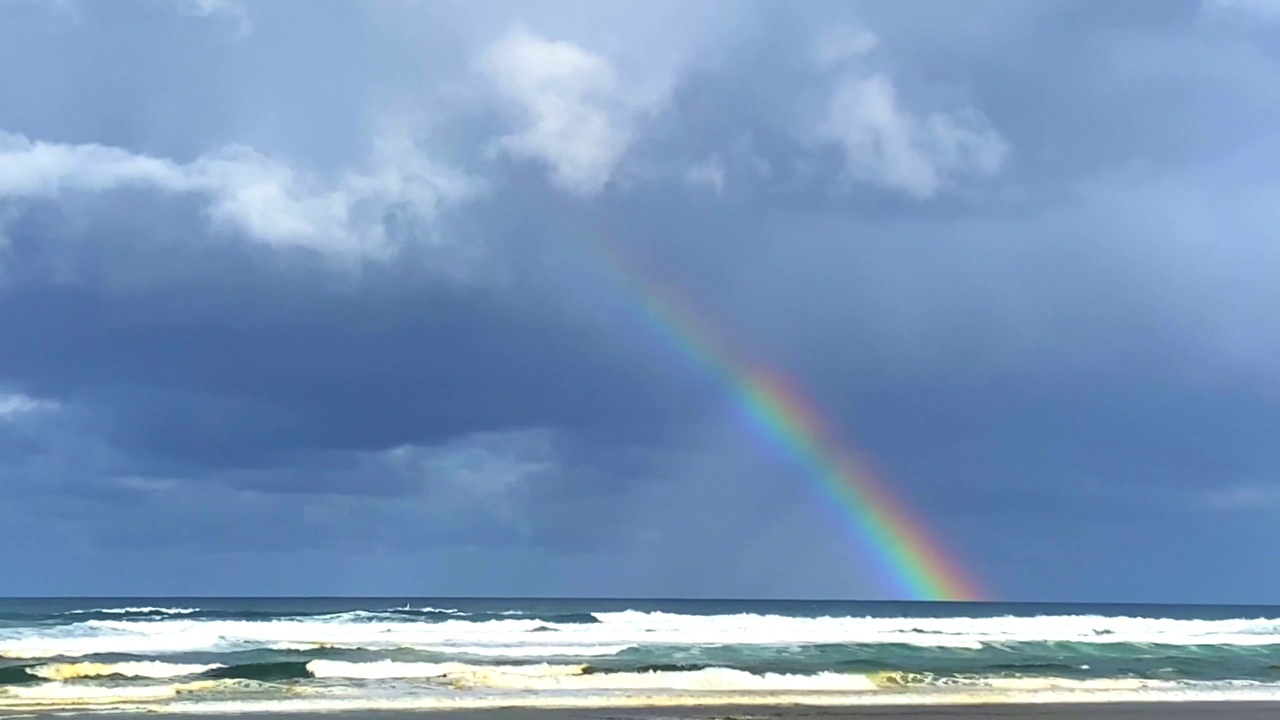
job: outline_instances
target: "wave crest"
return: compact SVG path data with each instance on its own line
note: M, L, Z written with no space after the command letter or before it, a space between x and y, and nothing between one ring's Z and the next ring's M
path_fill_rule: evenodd
M314 660L306 664L307 671L313 676L319 678L384 679L423 679L494 671L512 675L531 677L556 677L582 675L589 667L585 664L569 665L538 664L497 666L482 666L456 662L432 663L398 662L389 660L365 662L354 662L327 660Z
M306 650L334 648L378 650L407 649L447 655L501 658L588 657L615 655L636 647L800 646L805 645L900 645L932 648L977 649L1021 643L1045 644L1163 646L1280 646L1280 620L1266 618L1202 620L1076 615L1025 617L802 617L752 614L700 615L637 611L601 612L560 622L525 616L460 619L445 609L429 609L431 617L389 617L364 611L306 618L240 619L169 616L161 618L97 617L73 624L30 628L0 636L0 657L35 659L58 657L76 658L102 654L156 655L253 649Z
M29 674L48 680L68 680L82 678L96 678L116 676L158 679L200 674L226 666L219 664L181 664L156 661L134 661L117 663L94 663L90 662L49 664L26 668Z
M164 615L186 615L201 612L200 608L159 607L143 606L141 607L106 608L75 609L60 614L65 615L99 614L114 615L141 614L153 615L157 614Z
M166 685L144 686L103 686L70 684L62 682L50 682L35 686L4 687L0 707L39 705L56 706L95 705L118 705L128 703L171 699L183 693L197 692L212 689L222 685L222 681L199 681L189 683Z

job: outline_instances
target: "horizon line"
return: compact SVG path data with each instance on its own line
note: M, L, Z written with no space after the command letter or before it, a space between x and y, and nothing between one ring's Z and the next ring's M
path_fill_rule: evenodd
M644 596L631 597L617 596L567 596L535 595L523 596L439 595L401 595L0 595L0 601L67 600L446 600L469 601L593 601L616 602L634 601L657 602L704 602L763 603L767 602L944 605L1019 605L1207 607L1280 608L1280 603L1136 601L1026 600L883 599L817 598L781 597L759 598L696 596L674 597Z

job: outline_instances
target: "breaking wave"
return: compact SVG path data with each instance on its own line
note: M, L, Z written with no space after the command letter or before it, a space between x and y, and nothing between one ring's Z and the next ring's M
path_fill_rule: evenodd
M568 672L545 673L511 672L509 668L476 668L447 674L444 679L454 686L508 690L566 690L581 691L604 690L665 690L711 692L748 691L752 692L787 691L824 692L862 692L878 689L873 680L865 675L826 672L812 675L757 674L725 668L709 668L691 671L676 671L597 673L587 674Z
M873 706L989 704L1005 702L1028 702L1027 698L1010 699L997 693L979 692L961 694L909 696L868 693L816 693L796 692L774 693L702 693L676 692L637 693L527 694L513 697L501 695L326 698L294 698L278 700L222 700L190 701L166 705L165 713L186 714L319 713L334 712L472 710L509 707L528 708L602 708L711 707L762 705L828 706ZM1030 702L1045 703L1151 702L1277 701L1280 697L1274 690L1254 688L1186 688L1175 691L1152 693L1148 691L1108 691L1105 695L1086 691L1050 691L1038 695Z
M220 664L180 664L155 661L135 661L116 663L95 663L91 662L46 664L26 668L27 673L48 680L70 680L80 678L99 678L116 676L158 679L201 674L224 666Z
M105 608L77 609L66 611L61 615L78 615L93 614L116 615L187 615L203 612L198 608L185 608L145 606L141 607Z
M423 679L491 672L530 677L557 677L583 674L590 667L584 664L574 665L557 665L545 664L494 666L483 666L456 662L434 663L400 662L393 661L353 662L322 660L312 660L305 667L312 677L323 678L379 679Z
M115 705L173 699L182 693L195 693L220 687L218 681L199 681L190 683L166 685L101 686L51 682L33 686L5 687L0 698L0 708L19 706L38 706Z
M934 616L950 609L887 606L895 616L788 614L761 612L700 613L696 602L691 613L632 610L586 612L592 605L578 601L531 601L521 609L493 601L436 601L401 607L388 600L359 610L344 601L296 602L310 613L269 610L294 601L274 601L237 609L228 601L214 609L163 607L175 601L156 600L127 607L34 613L28 604L2 618L0 640L0 673L0 709L61 707L199 709L204 712L341 709L414 709L512 706L701 705L740 703L842 704L1089 701L1280 698L1280 620L1267 617L1222 617L1237 610L1216 608L1197 620L1187 608L1165 617L1094 614L1091 608L1076 614L982 616L982 606L958 606L966 616ZM739 604L735 606L769 611L780 606Z
M1097 679L1093 681L1047 678L1010 683L1004 680L976 681L934 693L931 688L886 691L878 678L824 672L816 676L758 675L715 668L685 673L541 676L487 670L456 674L441 678L459 692L394 694L324 693L230 696L227 681L199 681L169 685L89 686L55 682L36 686L0 688L0 709L46 709L92 706L98 709L161 709L166 713L228 714L379 710L471 709L505 707L621 707L710 706L758 704L822 705L942 705L1008 703L1251 701L1280 699L1280 687L1197 683L1176 684Z
M1017 643L1069 643L1080 645L1232 646L1241 647L1280 646L1280 619L1189 620L1079 615L1032 617L945 618L805 617L747 614L709 616L630 611L590 614L592 621L554 622L532 617L514 616L483 620L458 618L448 609L426 608L438 618L422 621L362 611L307 618L249 619L202 619L179 615L153 619L90 619L74 624L31 629L19 634L0 630L0 656L19 659L72 658L101 654L157 655L252 648L361 648L372 649L409 648L433 653L493 657L585 657L611 655L639 646L901 645L919 647L973 649Z

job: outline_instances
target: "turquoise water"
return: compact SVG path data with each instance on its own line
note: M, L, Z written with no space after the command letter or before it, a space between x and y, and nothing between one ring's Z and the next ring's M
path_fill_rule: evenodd
M69 707L263 710L463 707L505 705L625 705L770 701L828 703L1258 699L1280 697L1280 608L1252 607L775 601L428 599L152 599L0 599L0 708Z

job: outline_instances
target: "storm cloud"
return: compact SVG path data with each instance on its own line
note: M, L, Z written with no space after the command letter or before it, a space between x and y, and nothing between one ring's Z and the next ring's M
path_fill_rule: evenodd
M1278 275L1279 13L1262 0L1071 2L1002 0L776 4L760 2L532 3L8 0L0 3L0 535L5 557L0 594L336 594L888 597L896 590L874 571L874 551L813 479L784 464L743 424L738 397L647 316L645 292L672 291L729 347L730 362L776 368L809 393L836 441L858 450L995 598L1260 602L1280 584L1264 550L1280 540Z

